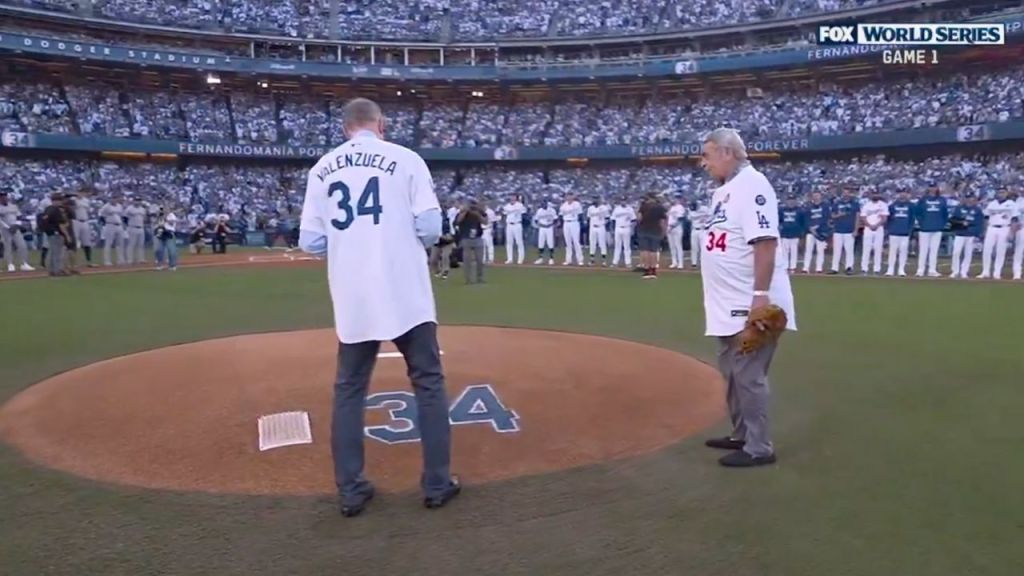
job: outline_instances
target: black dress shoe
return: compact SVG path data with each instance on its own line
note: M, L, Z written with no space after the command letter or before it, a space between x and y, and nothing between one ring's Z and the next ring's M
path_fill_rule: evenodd
M774 453L766 456L754 457L742 450L738 450L719 459L719 463L723 466L728 467L753 467L773 464L777 461Z
M831 275L838 275L838 271L834 270L831 270L826 274Z
M745 444L743 440L728 436L720 438L714 438L706 440L705 445L708 447L729 450L742 450Z
M461 484L457 476L453 476L451 479L451 484L448 490L441 496L430 497L424 498L424 504L427 509L435 509L443 507L450 501L460 494L461 490Z
M845 273L845 274L849 276L854 274L853 269L851 268L846 268Z
M351 518L359 515L364 511L368 504L373 498L375 494L375 491L371 486L369 491L360 502L354 503L342 504L340 511L343 517Z

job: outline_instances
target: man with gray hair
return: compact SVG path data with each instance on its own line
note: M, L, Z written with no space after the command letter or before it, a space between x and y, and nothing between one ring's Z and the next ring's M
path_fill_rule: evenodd
M733 430L729 436L707 440L707 446L734 451L718 460L723 466L736 467L760 466L775 463L775 451L769 435L767 410L770 392L767 374L778 343L771 339L752 351L746 352L741 348L741 335L746 329L753 311L774 304L786 312L786 330L796 330L793 296L784 260L776 258L779 238L777 194L765 176L750 164L744 143L738 132L732 129L721 128L709 133L703 144L702 164L718 185L711 198L712 212L706 226L706 237L702 247L702 275L707 335L719 339L718 366L727 385L727 399Z
M436 243L441 235L442 215L428 166L416 152L384 140L385 120L377 103L359 97L345 104L342 124L349 140L319 159L308 175L300 228L299 247L310 254L327 256L329 287L334 309L338 345L331 442L341 515L348 517L359 515L374 495L374 487L364 476L364 420L368 388L382 340L393 342L405 359L415 395L419 430L408 430L406 441L420 439L423 459L422 486L426 508L439 508L460 493L460 481L449 472L451 444L447 396L437 336L437 319L426 250Z

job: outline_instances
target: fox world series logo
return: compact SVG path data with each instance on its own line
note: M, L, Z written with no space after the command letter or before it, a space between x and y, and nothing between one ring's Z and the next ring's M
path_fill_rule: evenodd
M881 51L885 64L939 64L937 47L954 46L980 46L1005 45L1007 32L1004 23L852 23L822 25L818 27L816 43L823 46L863 47L871 51ZM910 47L932 47L931 50Z

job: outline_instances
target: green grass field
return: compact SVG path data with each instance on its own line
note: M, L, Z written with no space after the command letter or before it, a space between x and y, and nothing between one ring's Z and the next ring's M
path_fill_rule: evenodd
M414 495L382 497L362 518L344 521L330 498L223 497L113 487L37 467L0 444L0 575L209 574L213 575L432 574L828 576L1008 576L1024 574L1024 431L1019 423L1024 412L1024 287L1008 284L842 278L797 277L794 281L800 332L786 336L773 368L774 424L779 465L757 470L723 470L697 437L651 455L549 475L469 487L463 497L437 514L423 511ZM332 320L323 271L317 268L240 267L1 283L0 401L54 373L116 355L181 342L255 331L331 326ZM467 287L456 277L436 287L441 322L562 329L644 341L709 360L714 344L704 337L699 276L673 274L648 283L631 274L599 271L493 269L488 285Z

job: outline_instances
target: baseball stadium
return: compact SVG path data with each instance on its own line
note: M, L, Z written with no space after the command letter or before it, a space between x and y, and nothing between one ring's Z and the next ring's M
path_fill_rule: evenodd
M0 575L446 575L1011 576L1024 574L1024 434L1016 424L1024 409L1024 1L1002 0L0 0ZM947 24L1000 40L921 47L843 43L843 27L868 22L895 28Z

